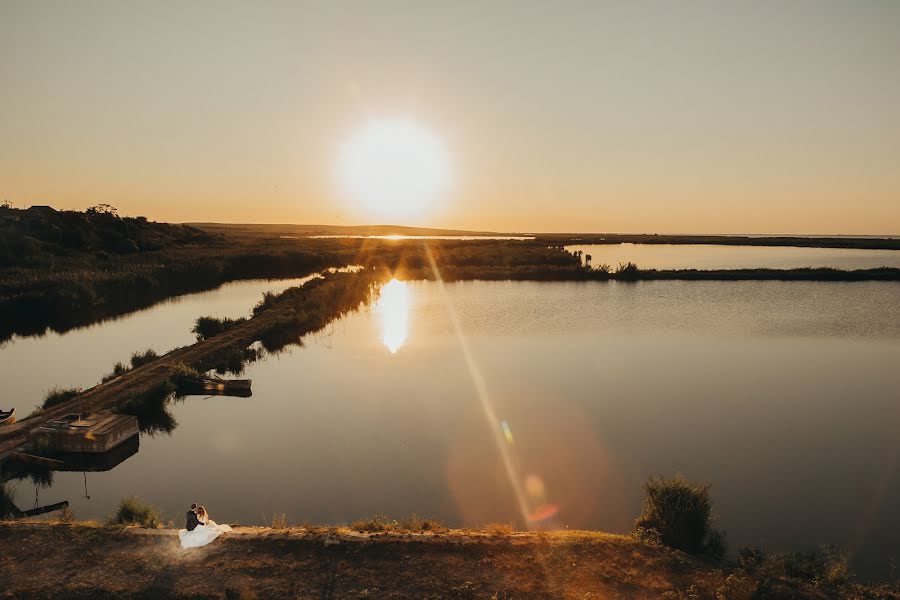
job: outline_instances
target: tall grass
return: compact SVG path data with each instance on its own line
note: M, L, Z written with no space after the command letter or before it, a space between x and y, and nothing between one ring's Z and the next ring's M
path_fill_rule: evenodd
M133 353L130 359L131 367L132 369L136 369L142 366L158 359L159 355L152 349L148 349L143 352L144 353L138 352Z
M133 369L135 369L158 359L159 355L152 349L148 349L143 352L134 352L130 358L130 367L118 361L111 372L103 377L101 381L105 383L122 375Z
M421 517L414 513L404 519L397 520L381 515L377 515L370 518L357 520L350 523L349 528L356 531L366 533L403 533L407 532L420 533L445 531L446 529L442 524L435 520Z
M677 474L675 478L650 477L643 485L645 495L642 512L635 524L637 529L646 531L655 530L663 544L693 554L707 554L718 557L723 556L727 550L723 533L712 528L713 504L710 494L710 484L692 482Z
M151 505L142 501L136 497L128 497L121 500L115 512L109 519L108 524L113 525L119 524L124 525L136 525L146 528L158 528L162 526L162 520L157 510Z
M191 331L196 334L197 340L200 341L211 338L246 322L246 318L220 318L205 316L198 319Z
M61 404L70 400L82 392L81 388L68 388L54 387L48 390L42 403L41 408L46 409Z

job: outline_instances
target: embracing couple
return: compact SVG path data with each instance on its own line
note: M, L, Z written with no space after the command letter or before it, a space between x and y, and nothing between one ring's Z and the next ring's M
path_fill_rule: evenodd
M182 548L192 548L207 545L222 534L231 531L231 527L227 525L219 525L214 521L210 519L206 510L203 506L193 503L186 515L186 528L179 530L179 535Z

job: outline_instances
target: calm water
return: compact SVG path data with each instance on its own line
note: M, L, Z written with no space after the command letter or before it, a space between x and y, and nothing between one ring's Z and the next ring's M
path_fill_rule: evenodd
M123 496L135 494L162 508L167 517L180 521L189 502L202 501L220 522L262 523L274 513L286 513L290 522L342 523L378 513L399 517L415 512L455 524L525 521L537 513L548 525L627 531L640 508L642 482L649 474L683 475L712 482L720 522L735 548L750 544L772 549L806 549L827 541L849 547L862 574L886 574L891 554L900 556L900 482L896 472L900 451L900 285L893 283L729 282L548 283L464 282L441 287L434 282L390 283L376 305L342 319L286 351L250 366L245 376L253 378L253 398L190 398L172 407L179 426L170 435L142 436L139 452L110 472L87 473L88 501L82 473L56 473L53 486L40 490L40 503L69 500L78 518L105 517ZM184 300L86 330L34 340L16 340L0 350L0 374L25 407L52 384L91 384L116 361L151 344L158 350L190 342L190 323L199 314L244 314L259 296L237 286L238 301L225 290L193 297L204 302L188 311ZM19 506L32 506L35 486L26 480L18 484Z
M592 264L596 266L604 263L614 268L621 263L634 262L642 269L698 269L703 270L720 269L764 268L785 269L809 267L829 267L843 269L866 269L886 266L900 268L900 251L886 250L746 246L688 244L684 245L649 244L626 244L570 245L565 248L571 252L579 250L592 256Z

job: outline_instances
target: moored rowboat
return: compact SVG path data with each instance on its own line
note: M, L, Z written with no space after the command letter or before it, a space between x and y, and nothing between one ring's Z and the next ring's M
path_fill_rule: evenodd
M5 411L0 410L0 425L10 424L15 422L15 408Z
M202 377L200 378L183 378L179 384L179 388L187 393L218 393L222 395L250 396L251 392L251 388L252 380L228 380L211 377Z

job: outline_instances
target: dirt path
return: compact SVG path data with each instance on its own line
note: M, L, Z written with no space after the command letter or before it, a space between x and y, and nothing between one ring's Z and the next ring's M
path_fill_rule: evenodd
M724 576L715 566L668 549L638 543L628 537L586 532L545 534L490 534L471 532L370 536L343 530L282 530L239 528L203 549L181 550L175 530L120 529L58 524L0 524L0 589L16 597L105 597L250 598L657 598L667 591L687 589L691 585L718 586Z

